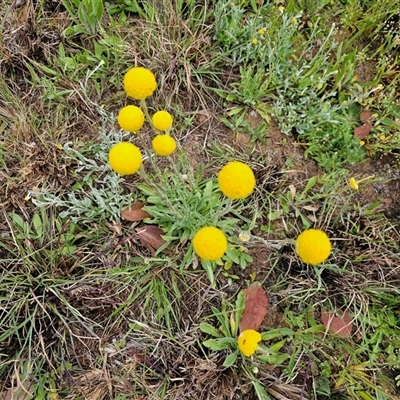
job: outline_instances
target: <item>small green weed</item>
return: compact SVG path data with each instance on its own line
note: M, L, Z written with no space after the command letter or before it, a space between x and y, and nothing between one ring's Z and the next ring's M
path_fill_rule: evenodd
M101 21L103 16L104 8L103 0L62 0L62 3L67 10L74 23L75 24L67 28L64 32L65 36L76 35L84 33L88 35L96 35L102 28Z
M217 42L223 47L225 56L229 57L235 65L241 63L245 65L239 68L239 82L231 82L231 90L217 90L217 93L230 102L243 104L257 111L268 122L271 115L276 119L282 132L288 134L293 133L306 147L306 155L311 155L324 169L331 170L345 163L357 163L364 159L365 150L354 137L354 131L359 113L358 103L371 93L353 82L355 74L355 50L347 53L343 46L334 40L335 25L327 32L319 19L312 24L306 36L299 32L298 25L302 15L279 10L268 3L252 11L220 0L215 13L219 16L215 36ZM243 124L248 113L247 109L237 105L229 114L234 117L235 122L224 121L235 127Z

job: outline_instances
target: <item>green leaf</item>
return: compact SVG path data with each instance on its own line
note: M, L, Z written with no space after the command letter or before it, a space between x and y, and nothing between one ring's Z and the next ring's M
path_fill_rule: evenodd
M234 339L230 338L219 338L217 339L210 339L203 342L203 345L207 347L214 351L218 351L226 349L235 349L236 347L236 342Z
M207 274L208 278L210 282L211 287L215 287L214 269L212 264L210 261L202 260L201 259L201 263L203 267Z
M200 323L199 327L201 331L217 338L221 337L220 336L220 331L215 328L211 325L203 322L204 323Z
M289 355L287 354L265 354L263 355L257 355L256 358L261 361L267 364L276 365L280 365L284 363L289 357Z
M274 344L270 347L271 352L276 353L283 347L287 340L288 339L284 339Z
M146 195L148 196L155 195L157 194L155 190L143 184L138 183L137 185L136 183L136 187L142 192Z
M229 355L225 360L223 364L224 367L231 367L235 362L238 356L238 352L236 350L235 352Z
M258 381L254 380L252 381L255 391L255 392L259 400L270 400L271 398L267 393L264 388Z
M237 334L240 321L245 304L245 299L244 292L245 291L241 290L238 295L236 300L235 307L235 321L236 327L235 332L232 332L233 336L236 336Z
M206 185L204 189L204 197L207 198L211 197L213 190L213 182L214 181L210 180L206 183Z
M227 111L227 115L232 116L233 116L243 111L244 109L244 107L235 107L235 108L231 110L228 113Z
M396 126L396 122L395 121L391 119L386 117L386 118L381 119L380 122L382 125L389 126L389 127Z
M19 215L15 213L10 213L11 216L13 224L17 229L20 232L24 233L26 228L26 225L22 217Z
M292 336L294 335L294 331L288 328L279 328L266 332L264 332L260 335L262 335L262 340L264 341L268 341L281 336Z
M227 257L232 260L235 264L239 264L240 261L236 251L235 249L229 246L228 247L226 253Z
M35 213L32 218L32 222L36 232L37 236L40 237L43 235L43 226L42 221L39 215Z
M318 179L317 175L309 179L303 191L300 195L299 197L300 199L303 198L306 193L317 183Z

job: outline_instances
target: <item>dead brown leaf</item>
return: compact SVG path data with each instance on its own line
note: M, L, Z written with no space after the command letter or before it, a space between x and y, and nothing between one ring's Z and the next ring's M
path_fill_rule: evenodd
M369 110L363 110L360 114L360 121L364 123L368 121L372 116L372 112Z
M122 211L121 212L122 217L128 221L134 222L136 221L140 221L146 218L150 218L151 216L148 212L141 209L146 205L142 202L138 202L131 205L126 209Z
M354 138L358 138L362 140L369 134L372 128L372 119L371 121L372 116L372 112L369 110L363 110L360 114L360 120L363 124L359 126L354 129Z
M239 325L240 332L241 332L247 329L251 329L258 330L267 312L268 302L268 298L264 290L260 284L256 283L244 290L244 307Z
M372 122L370 121L367 122L355 128L354 129L354 138L358 138L362 140L369 134L372 128Z
M152 225L145 225L147 226L140 227L136 229L136 233L140 240L143 246L147 247L154 257L157 250L167 242L161 237L164 233L158 226Z
M353 325L352 322L352 318L350 314L346 311L336 317L334 311L329 311L325 309L321 309L321 319L324 326L331 332L343 338L349 338L351 335Z

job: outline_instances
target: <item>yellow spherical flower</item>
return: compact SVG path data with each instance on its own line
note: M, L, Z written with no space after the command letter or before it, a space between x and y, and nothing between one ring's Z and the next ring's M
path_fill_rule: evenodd
M218 177L218 182L220 190L228 197L232 199L240 199L245 198L253 192L256 182L254 174L251 168L247 165L239 161L228 162L219 172Z
M153 140L152 141L152 147L156 154L160 156L167 156L173 153L175 150L177 146L175 139L170 136L166 134L162 134L155 136Z
M263 339L260 333L252 329L248 329L241 332L241 333L238 338L238 346L240 350L245 356L249 357L254 354L258 347L259 342Z
M214 261L222 257L226 251L228 243L225 234L219 229L213 226L207 226L199 230L195 235L192 241L193 247L196 254L201 258L205 260Z
M173 121L173 118L171 114L166 111L162 110L163 111L157 111L152 117L152 121L155 128L161 131L165 131L169 129L172 125Z
M318 229L309 229L302 232L297 238L295 248L296 246L296 252L303 262L310 264L314 266L323 262L329 257L331 250L331 243L326 233Z
M123 175L129 175L133 174L138 171L142 163L142 156L140 151L138 147L131 143L127 142L121 142L116 144L110 149L108 157L109 163L112 169L117 173Z
M133 98L138 100L142 100L152 95L157 87L156 79L153 73L149 70L143 67L134 67L127 71L124 77L123 82L124 89L127 95Z
M126 131L131 132L135 132L139 131L142 127L144 123L144 114L140 108L136 106L132 105L127 106L122 108L118 115L118 122L121 128Z

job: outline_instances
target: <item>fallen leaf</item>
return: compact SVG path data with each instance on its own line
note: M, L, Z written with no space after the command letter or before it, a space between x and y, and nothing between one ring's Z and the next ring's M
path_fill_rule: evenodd
M363 110L360 115L360 121L363 122L367 122L372 116L372 112L369 110Z
M347 338L351 336L352 329L353 325L351 315L345 310L340 316L335 316L334 311L329 311L325 309L321 309L321 319L324 326L331 332L343 338Z
M126 209L122 211L121 212L122 217L131 222L140 221L146 218L150 218L152 216L147 212L142 209L145 205L144 203L140 202L131 205Z
M267 312L268 302L268 298L264 290L260 284L256 283L244 290L244 307L239 325L240 332L241 332L247 329L253 329L257 331L260 327L263 320Z
M160 228L154 225L147 225L136 229L136 233L140 240L143 246L147 247L154 257L157 250L167 242L161 237L164 233Z
M354 129L354 138L358 138L362 140L369 134L372 128L372 123L373 122L369 121L355 128Z

